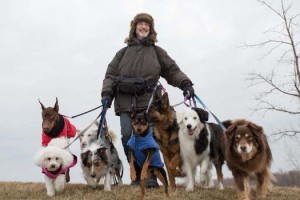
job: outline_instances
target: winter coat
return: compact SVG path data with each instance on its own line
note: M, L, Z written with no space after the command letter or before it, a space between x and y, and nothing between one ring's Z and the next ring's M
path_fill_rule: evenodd
M127 143L128 146L132 149L134 156L135 161L141 169L142 168L143 168L147 155L145 154L145 150L151 148L155 149L155 151L149 165L162 168L164 164L161 159L160 154L159 147L155 140L153 136L153 129L151 128L148 133L144 136L142 136L136 135L132 132L131 136Z
M55 138L64 137L68 138L75 137L76 135L76 127L72 124L71 123L67 118L63 117L64 125L61 132L55 137ZM53 137L48 136L43 130L42 132L42 146L48 146L48 144L53 138Z
M108 67L103 81L102 94L107 93L115 97L114 107L116 115L119 115L120 112L132 112L132 96L127 94L121 93L116 94L116 91L113 91L114 82L116 78L120 75L131 75L135 76L142 77L147 80L154 79L158 81L161 76L171 85L178 88L183 81L191 81L180 69L173 59L169 56L165 50L158 46L154 47L153 43L149 42L147 38L141 41L136 39L130 42L128 42L128 46L118 51ZM143 110L147 108L150 99L152 94L151 91L147 93L136 97L136 110Z

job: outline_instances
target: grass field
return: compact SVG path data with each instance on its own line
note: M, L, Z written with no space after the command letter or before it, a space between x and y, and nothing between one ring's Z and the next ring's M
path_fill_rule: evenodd
M0 182L0 200L17 199L48 199L71 200L90 200L94 199L109 200L128 200L139 199L140 195L140 188L127 185L119 187L114 185L111 192L103 192L103 185L96 189L91 189L85 184L67 184L64 192L58 194L54 197L51 198L46 195L46 191L44 183L18 182ZM223 200L232 200L237 198L235 189L231 187L230 188L226 188L222 191L215 189L204 189L197 187L194 192L186 192L183 186L170 191L170 200ZM272 191L266 199L271 200L300 200L300 188L274 187ZM168 199L165 195L162 187L158 189L147 189L146 191L145 200L155 200ZM255 190L253 188L251 194L251 199L255 199Z

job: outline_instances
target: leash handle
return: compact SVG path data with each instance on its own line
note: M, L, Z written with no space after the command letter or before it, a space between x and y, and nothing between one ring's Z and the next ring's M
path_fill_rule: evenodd
M222 129L224 132L226 130L225 126L222 124L220 120L216 117L214 113L209 110L207 106L202 102L204 101L200 101L202 100L196 95L194 95L194 97L203 107L205 109L208 111L209 111L210 115L211 113L212 115L215 119L219 125Z
M102 134L103 124L105 120L106 110L107 110L108 100L106 100L103 104L103 108L101 114L100 121L97 133L97 139L98 139L100 134Z

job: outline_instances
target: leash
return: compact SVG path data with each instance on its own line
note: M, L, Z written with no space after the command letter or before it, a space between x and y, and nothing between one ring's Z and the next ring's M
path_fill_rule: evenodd
M98 106L92 109L82 113L69 117L70 116L62 115L63 116L69 118L75 118L83 115L93 111L103 106L104 105L99 105L101 106Z
M150 113L149 112L150 107L153 101L155 93L159 85L160 87L161 85L163 93L167 91L165 89L159 81L158 83L153 89L151 97L148 103L147 110L146 109L146 114Z
M225 127L221 122L212 111L210 111L206 105L201 100L197 95L195 95L192 97L194 104L195 108L196 106L196 99L203 107L203 108L207 110L215 119L219 125L222 129L224 132L226 129Z
M99 139L99 135L102 134L103 125L105 120L106 110L107 110L108 100L107 100L103 103L103 107L102 111L99 116L101 116L100 119L100 121L97 133L97 139Z
M76 138L74 138L74 140L65 147L63 148L65 149L69 148L71 145L73 143L82 135L95 123L102 113L102 111L91 124L90 124L78 134Z
M188 97L187 94L184 98L184 100L174 105L171 106L174 107L178 106L182 104L184 104L189 107L190 107L190 106L186 104L187 99L188 101Z

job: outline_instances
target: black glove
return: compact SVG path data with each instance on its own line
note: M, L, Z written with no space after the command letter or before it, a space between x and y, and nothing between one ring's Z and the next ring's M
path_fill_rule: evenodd
M183 91L183 96L185 97L186 95L188 99L189 99L194 96L194 88L191 86L193 85L192 82L188 81L183 81L185 82L181 83L180 87Z
M101 101L103 106L106 101L108 103L106 104L108 108L110 108L112 103L113 98L112 95L111 95L108 93L102 93L102 98Z

